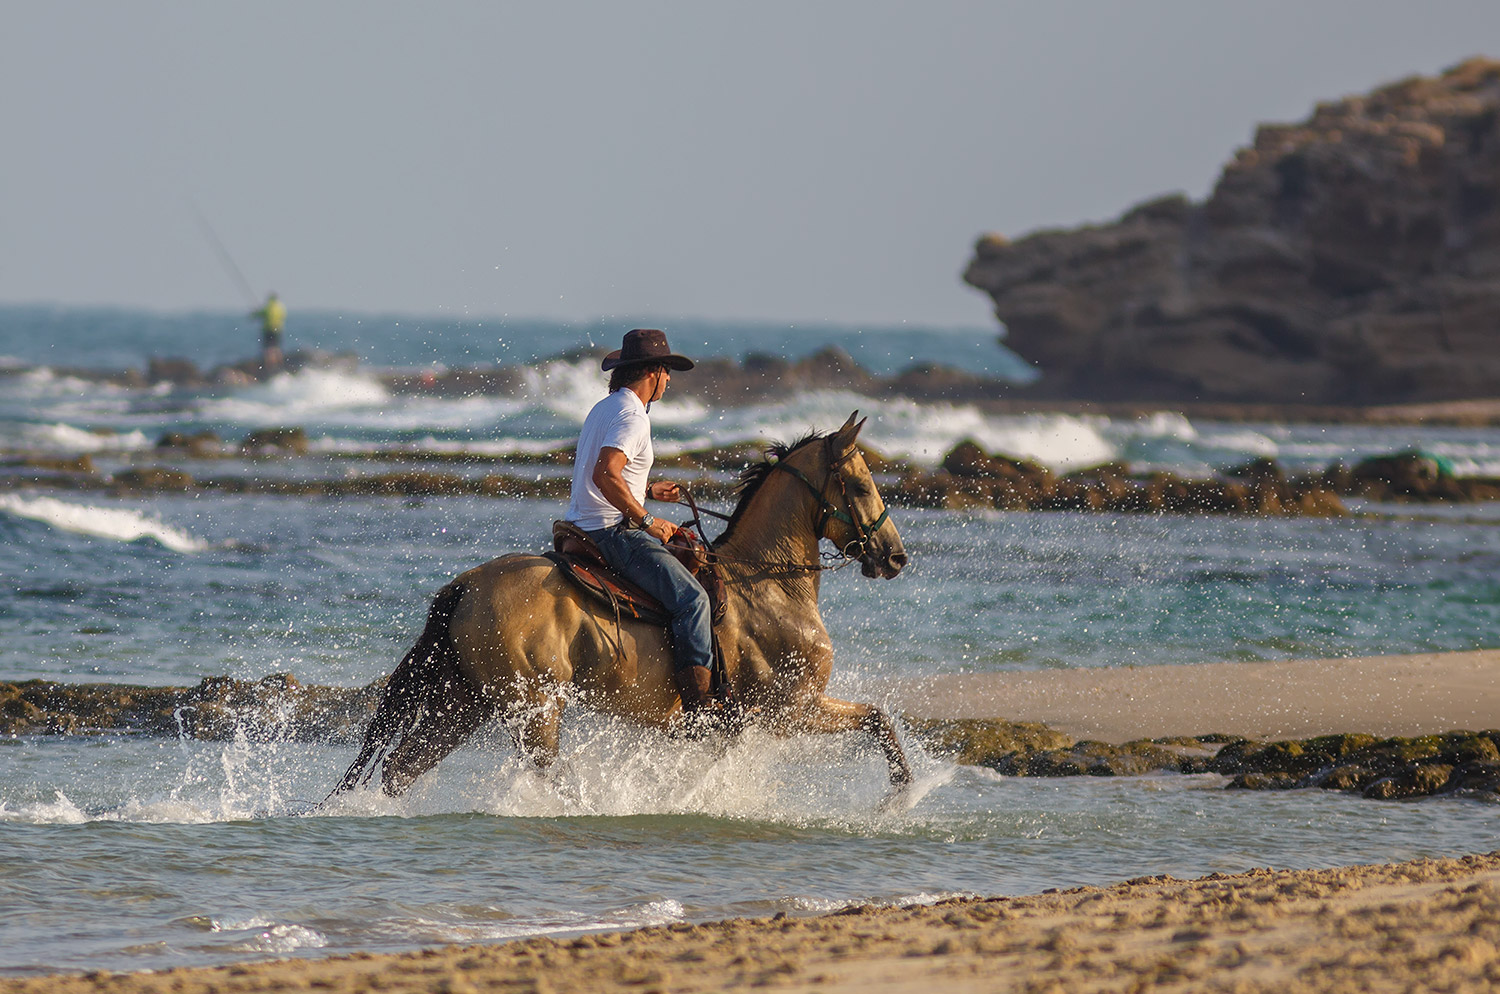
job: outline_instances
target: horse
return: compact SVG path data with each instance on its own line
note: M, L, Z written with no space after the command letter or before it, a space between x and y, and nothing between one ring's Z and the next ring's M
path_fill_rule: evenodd
M367 784L379 764L383 792L397 796L496 715L504 717L523 753L545 774L558 757L559 722L571 684L592 709L670 733L683 725L667 629L621 616L576 587L550 559L536 554L509 554L464 572L434 595L423 632L388 680L358 755L333 795ZM722 533L707 549L725 582L724 617L715 630L721 649L724 681L741 711L779 735L864 731L883 752L894 792L910 784L913 775L890 716L872 704L840 700L826 695L834 651L818 608L822 539L832 541L845 565L857 560L865 577L890 579L908 562L901 539L855 440L863 426L857 411L833 433L812 433L790 445L772 444L763 460L745 469L736 487L738 500Z

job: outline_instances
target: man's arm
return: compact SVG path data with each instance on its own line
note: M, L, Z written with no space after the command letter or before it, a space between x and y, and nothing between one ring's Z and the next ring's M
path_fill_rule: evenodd
M627 462L627 455L620 449L608 446L601 448L592 476L593 482L607 501L623 513L628 521L636 523L642 520L647 513L646 509L635 500L623 478L623 469ZM676 530L675 526L658 518L646 529L647 533L665 543Z

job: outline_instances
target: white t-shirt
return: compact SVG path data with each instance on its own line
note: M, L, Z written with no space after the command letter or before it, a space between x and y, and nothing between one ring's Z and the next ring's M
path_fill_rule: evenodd
M592 480L601 448L609 447L621 450L627 458L621 476L638 503L645 504L648 476L654 461L649 415L637 394L629 388L620 388L596 403L587 416L579 437L567 519L585 530L592 531L612 526L623 520L624 514L607 501Z

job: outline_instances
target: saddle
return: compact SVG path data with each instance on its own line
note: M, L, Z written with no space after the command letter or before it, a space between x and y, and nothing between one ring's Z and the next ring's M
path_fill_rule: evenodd
M670 622L670 616L659 600L622 576L606 563L595 544L584 531L571 522L559 520L553 522L554 551L542 554L554 562L569 579L586 592L623 616L665 628ZM713 625L720 624L725 614L724 583L710 559L705 544L685 528L679 528L668 544L668 549L698 580L708 594Z

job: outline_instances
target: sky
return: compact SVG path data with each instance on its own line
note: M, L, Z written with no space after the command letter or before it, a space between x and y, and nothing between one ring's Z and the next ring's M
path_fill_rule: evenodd
M233 310L274 288L292 309L575 320L635 316L986 328L993 323L986 297L960 282L976 237L1111 219L1139 201L1176 190L1201 199L1258 122L1300 120L1319 102L1500 50L1500 2L1138 0L1134 2L968 2L873 0L635 3L612 0L519 4L490 1L223 2L0 2L0 303L138 307L166 311Z

